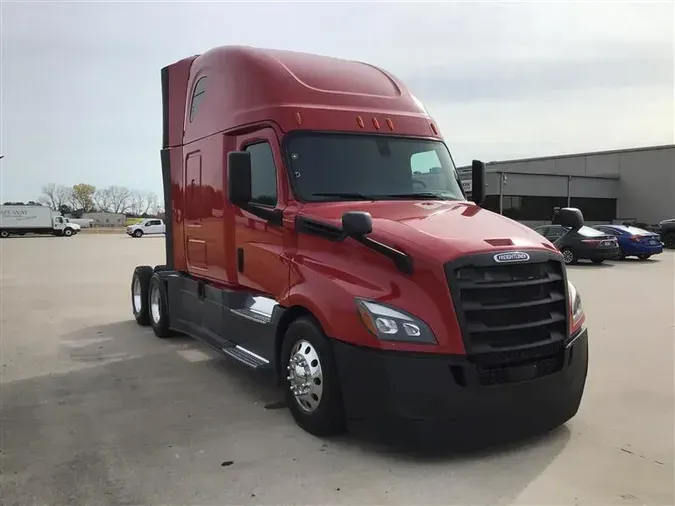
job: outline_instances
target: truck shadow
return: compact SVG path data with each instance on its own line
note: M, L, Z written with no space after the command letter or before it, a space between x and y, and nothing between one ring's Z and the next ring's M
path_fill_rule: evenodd
M404 440L373 433L353 427L350 433L334 438L315 438L297 427L281 401L282 396L270 375L262 375L218 354L189 337L157 339L148 327L140 327L133 321L120 321L53 336L59 347L56 372L4 381L0 432L3 442L2 465L4 474L3 493L8 503L99 504L114 496L130 504L151 504L146 484L158 479L155 469L181 476L180 490L197 490L204 482L225 483L234 478L243 492L261 488L258 472L266 473L264 491L284 503L293 498L274 495L288 493L289 480L301 489L301 476L334 475L326 486L317 484L324 499L339 491L342 502L363 503L364 494L380 490L384 502L388 490L410 496L434 498L430 501L493 504L514 499L562 452L571 434L565 426L539 437L488 445L417 447ZM448 494L430 490L429 485L440 481ZM224 485L220 503L234 502ZM248 491L234 503L250 502ZM133 476L126 468L134 461ZM315 495L305 503L318 502ZM411 479L411 474L425 479Z

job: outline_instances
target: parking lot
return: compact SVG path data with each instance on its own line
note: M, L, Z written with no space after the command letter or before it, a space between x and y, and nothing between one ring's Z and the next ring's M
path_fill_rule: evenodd
M149 328L137 327L130 312L129 284L134 265L164 263L163 237L132 239L122 234L82 234L74 238L31 237L6 239L0 243L2 344L2 503L8 505L203 504L674 504L674 370L675 252L669 251L648 261L607 262L603 265L583 264L569 268L571 278L581 292L590 328L591 360L587 388L580 412L566 425L545 436L485 451L423 456L354 435L321 441L297 428L287 410L279 407L280 395L268 378L259 377L186 338L158 340Z

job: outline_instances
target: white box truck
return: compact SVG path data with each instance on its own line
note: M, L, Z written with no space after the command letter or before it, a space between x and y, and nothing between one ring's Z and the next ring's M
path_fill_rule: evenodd
M43 206L21 205L2 205L0 208L0 237L5 238L11 235L24 235L28 233L35 234L47 234L51 235L69 237L78 233L81 228L78 224L67 222L65 218L48 207Z

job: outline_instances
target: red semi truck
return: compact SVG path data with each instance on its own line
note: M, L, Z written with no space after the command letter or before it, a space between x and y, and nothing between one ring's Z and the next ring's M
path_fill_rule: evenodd
M471 202L464 195L449 151L432 117L399 79L376 66L309 54L226 45L172 64L162 70L163 110L163 147L161 154L166 213L166 266L137 266L130 285L133 311L138 324L150 325L161 339L175 333L188 334L254 369L273 371L284 389L288 406L296 422L311 434L328 435L344 430L350 420L367 419L442 425L445 429L497 425L540 432L564 423L578 412L587 374L588 340L580 296L568 279L561 255L552 244L528 227L480 207L485 192L484 163L473 161ZM571 227L582 227L583 218L577 209L561 209L557 219Z

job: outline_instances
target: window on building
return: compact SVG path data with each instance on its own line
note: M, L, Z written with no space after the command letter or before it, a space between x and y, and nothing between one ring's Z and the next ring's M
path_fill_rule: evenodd
M521 205L518 211L518 220L527 221L547 221L552 219L554 207L565 207L567 203L566 197L527 196L523 196L520 201Z
M494 212L499 213L499 195L487 195L485 198L481 207L490 211Z
M566 207L567 203L566 197L524 196L518 196L504 195L502 198L502 211L503 215L515 220L524 221L547 221L551 220L554 207ZM488 195L485 200L483 206L484 208L494 212L499 212L499 195Z
M272 150L269 142L260 142L246 147L246 151L251 155L251 188L252 202L263 205L273 207L277 204L277 173Z
M521 213L522 203L523 197L519 196L503 196L502 201L502 205L503 215L515 220L521 219Z
M191 106L190 110L189 121L192 122L195 118L198 107L200 103L203 99L205 95L207 76L199 78L195 85L191 101Z
M612 222L616 217L616 199L604 198L596 198L572 197L570 200L571 207L579 208L582 212L586 221L603 221Z

